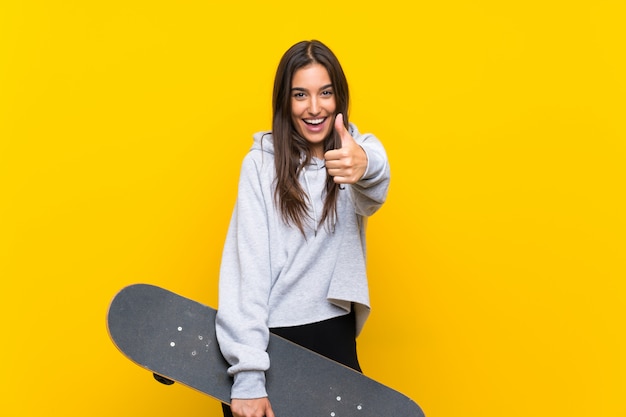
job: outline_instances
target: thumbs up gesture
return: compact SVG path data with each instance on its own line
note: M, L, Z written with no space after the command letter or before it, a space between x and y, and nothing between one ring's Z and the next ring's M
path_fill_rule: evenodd
M328 151L324 154L326 168L329 175L333 176L334 182L341 184L353 184L360 180L365 173L368 161L366 153L356 142L345 127L343 121L343 116L340 112L335 118L334 127L339 134L341 139L341 148Z

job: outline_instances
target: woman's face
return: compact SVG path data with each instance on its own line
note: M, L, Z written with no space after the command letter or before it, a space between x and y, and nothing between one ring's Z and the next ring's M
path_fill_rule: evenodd
M323 158L323 142L333 128L336 105L333 87L327 70L320 64L314 63L295 71L291 83L291 115L293 124L298 133L308 141L313 155L319 158Z

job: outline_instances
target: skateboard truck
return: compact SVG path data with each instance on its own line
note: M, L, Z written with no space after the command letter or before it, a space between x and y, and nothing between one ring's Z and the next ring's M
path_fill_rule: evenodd
M153 376L155 380L165 385L170 385L174 384L174 381L158 374L154 373L153 372Z

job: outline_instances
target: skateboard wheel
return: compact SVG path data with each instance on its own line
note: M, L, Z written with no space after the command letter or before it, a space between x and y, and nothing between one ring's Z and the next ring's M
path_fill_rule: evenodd
M170 385L174 384L174 381L165 377L162 376L155 373L153 373L153 375L154 379L161 383L165 385Z

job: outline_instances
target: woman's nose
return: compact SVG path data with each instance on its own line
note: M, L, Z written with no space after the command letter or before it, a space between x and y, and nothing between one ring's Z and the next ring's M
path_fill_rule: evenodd
M318 115L320 112L320 106L318 100L314 97L310 100L308 112L312 115Z

